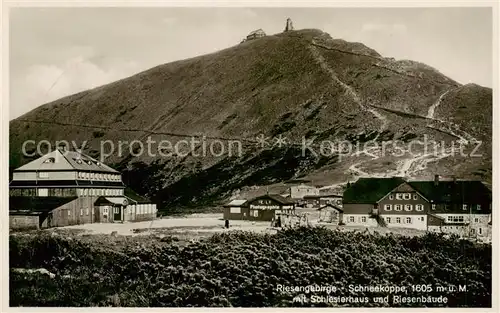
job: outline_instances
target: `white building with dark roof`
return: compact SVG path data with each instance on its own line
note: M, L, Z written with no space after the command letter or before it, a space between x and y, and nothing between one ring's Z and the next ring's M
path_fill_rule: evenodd
M122 182L121 173L91 157L80 152L70 151L61 148L47 154L18 168L13 171L13 178L9 185L10 193L10 214L11 228L37 228L101 222L116 222L146 220L155 218L157 212L156 205L138 195L126 187Z

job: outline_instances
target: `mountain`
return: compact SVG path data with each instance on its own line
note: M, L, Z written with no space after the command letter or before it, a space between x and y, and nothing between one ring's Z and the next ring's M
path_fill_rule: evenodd
M263 187L286 191L286 180L305 179L315 184L334 187L363 176L402 176L419 179L430 178L437 174L491 182L492 90L473 84L461 85L432 68L419 62L386 58L363 44L334 39L320 30L308 29L282 33L248 41L215 53L161 65L127 78L48 103L10 122L10 167L17 167L33 159L22 155L22 145L26 140L73 141L79 146L87 140L84 151L94 157L103 157L115 144L115 153L102 160L123 172L127 183L133 188L155 200L166 213L188 206L206 206L222 202L236 192ZM164 142L160 150L164 155L142 153L136 141L130 150L123 142L131 143L135 140L142 142L146 151L147 141ZM426 139L445 143L445 148L432 153L415 143ZM344 147L358 145L363 153L332 152L328 147L340 145ZM187 154L191 139L190 135L205 143L195 145L194 153ZM170 145L184 148L173 154ZM238 145L235 140L241 141L241 155L237 153ZM118 153L118 141L122 141L122 153ZM458 142L462 143L463 155L459 154ZM281 135L287 142L276 141ZM34 152L34 145L28 145L30 152ZM306 140L314 140L309 147ZM362 145L371 140L369 147ZM156 145L151 150L157 152Z

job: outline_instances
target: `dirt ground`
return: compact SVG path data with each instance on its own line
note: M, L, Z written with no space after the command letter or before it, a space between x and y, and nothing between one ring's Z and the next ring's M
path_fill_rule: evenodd
M274 233L278 229L271 227L271 222L258 222L231 220L229 229L224 228L224 221L220 213L209 213L205 214L192 214L180 217L165 217L152 221L136 222L114 223L102 223L78 225L57 228L58 231L67 232L76 232L89 235L106 234L110 235L115 231L116 235L127 236L156 235L164 236L168 235L182 237L189 239L206 237L218 232L223 232L239 230L242 231L251 231L261 233ZM347 231L357 230L362 231L378 232L383 234L390 232L412 236L424 234L425 232L412 229L401 229L374 227L348 226L340 226L330 223L326 223L318 222L319 214L313 209L305 209L301 212L307 213L309 226L317 226L321 225L332 229L337 228Z

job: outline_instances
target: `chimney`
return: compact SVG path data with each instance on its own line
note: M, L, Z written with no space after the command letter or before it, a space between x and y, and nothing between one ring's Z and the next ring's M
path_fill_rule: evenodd
M439 175L436 174L434 178L434 185L437 186L438 186L439 182Z

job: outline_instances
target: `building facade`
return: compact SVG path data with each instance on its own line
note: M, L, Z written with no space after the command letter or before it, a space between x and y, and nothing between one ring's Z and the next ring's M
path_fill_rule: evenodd
M248 200L233 200L224 207L224 212L223 217L227 220L239 220L262 221L271 221L277 218L277 216L282 214L293 213L295 209L295 205L294 202L279 195L264 195Z
M346 225L353 225L412 228L427 231L453 233L468 237L474 237L486 240L491 237L491 192L485 185L478 181L440 181L437 175L433 181L411 181L407 182L401 178L361 178L347 189L344 193L343 205L344 213L343 220Z
M11 229L22 228L22 219L26 220L28 215L32 221L38 218L38 228L63 226L90 223L134 221L149 219L156 217L156 205L137 195L123 184L120 173L108 166L84 154L60 148L14 170L9 187L10 197L9 206Z

